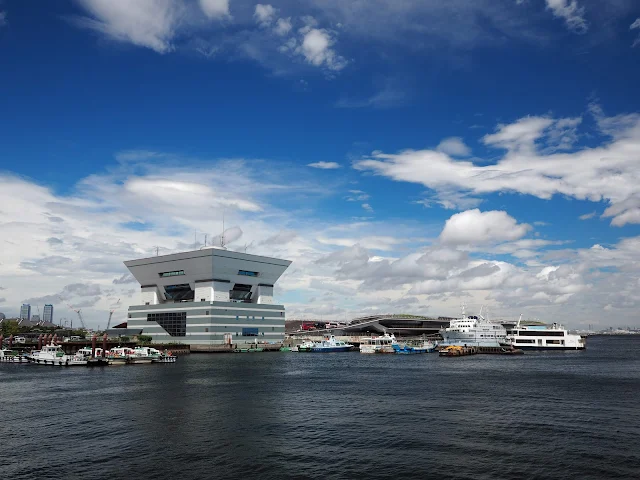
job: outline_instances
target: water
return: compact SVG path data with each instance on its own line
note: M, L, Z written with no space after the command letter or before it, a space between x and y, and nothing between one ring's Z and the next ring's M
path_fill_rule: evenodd
M216 478L227 476L242 478L387 478L393 476L446 479L545 478L579 479L640 478L640 337L590 337L586 352L529 353L517 357L487 356L440 358L436 355L398 356L368 356L357 353L321 354L280 353L195 355L180 358L176 364L127 366L90 369L0 364L0 475L2 479L87 478Z

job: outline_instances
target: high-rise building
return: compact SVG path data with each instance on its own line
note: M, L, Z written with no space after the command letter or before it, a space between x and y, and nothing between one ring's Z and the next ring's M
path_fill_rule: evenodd
M20 313L20 319L25 320L30 320L31 316L31 308L30 304L24 304L21 306Z
M43 321L46 322L53 323L53 305L51 304L45 304L43 312Z

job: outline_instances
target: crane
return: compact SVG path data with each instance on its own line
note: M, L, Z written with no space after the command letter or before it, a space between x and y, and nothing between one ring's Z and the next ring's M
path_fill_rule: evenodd
M119 298L115 305L109 312L109 317L106 329L108 330L109 329L112 317L112 316L115 311L119 306L120 300Z
M68 303L61 297L57 297L67 305L69 309L73 310L78 316L78 319L79 317L83 329L85 330L87 329L82 315L81 313L81 309L76 309Z

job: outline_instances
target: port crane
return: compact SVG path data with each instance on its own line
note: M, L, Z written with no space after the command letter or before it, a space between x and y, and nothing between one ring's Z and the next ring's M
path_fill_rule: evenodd
M62 297L57 297L66 304L68 308L75 312L80 320L83 330L87 330L81 311L81 309L76 309L64 300Z
M119 306L120 302L120 299L118 299L115 306L109 311L109 317L106 329L108 330L109 329L113 313L116 311Z

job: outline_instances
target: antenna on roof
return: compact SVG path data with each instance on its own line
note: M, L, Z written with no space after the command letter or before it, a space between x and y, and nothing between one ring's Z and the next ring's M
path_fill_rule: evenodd
M207 235L205 232L204 246L207 246Z
M224 239L225 227L225 213L223 208L222 227L222 231L220 243L223 248L225 247Z
M155 248L156 252L156 256L159 256L159 248L161 247L157 246L152 247Z

